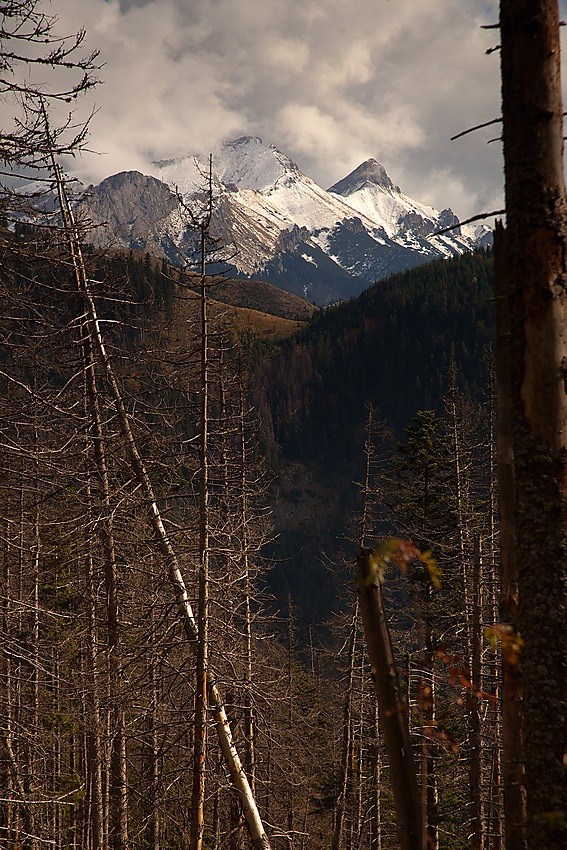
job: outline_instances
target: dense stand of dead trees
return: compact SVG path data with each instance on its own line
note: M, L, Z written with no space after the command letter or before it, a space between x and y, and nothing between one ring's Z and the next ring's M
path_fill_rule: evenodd
M160 330L126 320L128 295L90 269L57 158L84 146L87 127L49 126L49 102L73 100L96 83L97 56L81 56L83 36L60 40L35 0L4 4L3 44L17 39L30 53L3 50L1 93L24 99L24 118L0 135L0 155L7 168L56 187L60 207L54 216L10 189L2 196L1 252L0 587L2 643L0 657L0 838L7 847L72 847L99 850L229 847L316 847L420 850L448 846L516 850L563 847L567 828L565 792L565 503L565 271L567 211L564 185L557 1L501 2L500 20L507 225L496 231L500 510L504 625L497 624L497 566L492 393L488 392L485 436L478 442L452 378L443 422L422 411L392 471L371 483L373 416L369 420L358 567L359 602L375 691L372 695L357 606L326 678L324 651L309 674L295 646L292 601L282 641L260 620L255 581L266 527L258 502L261 469L254 463L243 354L229 327L211 321L206 263L212 217L212 162L203 210L191 221L200 245L199 292L177 282L176 299L198 304L196 325L182 328L177 314ZM370 549L373 498L414 544L391 540ZM70 86L51 90L17 76L18 63L77 74ZM388 593L392 564L406 572L396 594ZM32 226L9 227L24 210ZM36 50L47 43L52 51L42 59Z
M192 775L203 782L202 838L206 843L243 842L239 810L243 799L213 767L218 754L211 742L197 773L194 763L196 731L185 709L196 697L194 661L183 649L198 636L188 598L198 598L202 511L199 450L202 373L201 332L182 327L176 310L167 347L145 326L142 347L122 347L128 330L123 322L104 340L102 306L113 303L87 271L86 257L70 253L54 245L55 270L45 281L38 275L19 296L16 310L10 285L4 292L6 311L12 310L13 321L6 336L4 462L18 478L5 479L5 494L16 493L13 524L22 538L16 550L5 533L6 637L13 636L20 655L23 632L13 619L30 617L22 606L27 593L38 599L31 624L36 633L33 689L37 727L27 745L14 726L6 743L5 827L13 840L35 841L51 831L58 843L88 847L188 846L198 838L191 813ZM249 787L269 826L274 847L322 846L333 839L338 847L394 847L394 833L388 825L389 771L385 769L358 619L351 620L345 696L341 696L334 676L309 675L295 652L293 617L288 618L286 643L267 643L252 594L263 530L253 505L259 490L249 435L244 366L229 332L212 324L209 351L209 509L208 524L210 628L216 674L229 692L225 715L209 679L208 702L216 724L226 715L226 731L241 749ZM49 350L51 332L60 351L54 375L41 370L33 388L29 373L15 368L13 345L54 362ZM7 657L3 682L9 715L21 711L27 700L21 674ZM429 665L422 661L407 687L412 735L422 734L424 698L414 687ZM34 810L22 776L29 776L48 735L53 744L44 782L35 777ZM148 367L151 392L142 397L137 389ZM365 512L376 498L367 474ZM198 302L200 295L180 288L177 298ZM30 308L25 335L17 333L26 305ZM367 515L361 524L363 541L371 532ZM55 280L62 298L50 302ZM16 551L21 561L15 575L11 565ZM36 310L44 293L46 310ZM321 687L335 696L323 700ZM77 696L69 685L81 682Z

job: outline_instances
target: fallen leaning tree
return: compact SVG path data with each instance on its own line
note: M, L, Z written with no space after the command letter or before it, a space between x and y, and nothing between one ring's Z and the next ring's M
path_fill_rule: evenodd
M77 287L85 308L85 330L98 357L112 396L119 426L131 468L149 512L151 524L157 546L162 556L175 597L178 613L183 625L186 638L194 652L198 644L198 629L176 553L173 548L163 522L147 469L139 452L129 419L104 341L82 254L80 238L59 166L52 157L53 169L56 181L63 226ZM239 798L250 836L253 850L270 850L270 845L246 774L234 743L224 704L213 672L210 668L207 672L207 691L208 705L213 716L220 745L231 779L232 785Z

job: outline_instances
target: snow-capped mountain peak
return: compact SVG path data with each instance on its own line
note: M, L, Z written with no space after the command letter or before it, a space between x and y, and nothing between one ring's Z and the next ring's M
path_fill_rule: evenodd
M382 227L389 237L408 245L418 239L427 237L446 226L450 217L452 223L458 223L451 210L445 210L441 213L429 206L413 200L403 193L400 188L393 183L383 166L374 159L369 159L328 190L330 194L336 194L345 199L354 210L374 221L378 227ZM444 252L450 245L438 243L435 247ZM461 235L455 232L456 237ZM423 245L422 250L427 248Z
M385 169L376 159L370 158L364 162L347 176L330 187L327 191L347 197L352 194L370 185L377 186L387 190L394 190L400 192L399 188L394 186Z
M458 222L451 210L437 211L406 196L391 180L382 164L372 157L326 191L302 172L294 162L273 145L266 145L258 137L244 136L221 145L213 154L213 173L215 186L214 231L228 248L237 274L262 278L322 305L357 293L372 281L438 257L447 257L468 249L490 237L487 227L482 233L463 228L435 237L435 232ZM205 187L209 163L208 154L156 162L151 170L155 182L134 172L124 173L119 181L109 178L97 187L91 187L89 205L92 218L110 224L94 238L110 241L109 226L117 243L168 256L176 262L181 252L191 256L193 248L190 223L173 190L184 193L186 204Z
M291 159L281 152L273 145L265 145L259 137L244 136L232 141L224 143L213 155L213 167L216 177L225 185L232 184L242 189L251 189L259 191L273 185L284 177L290 175L296 176L300 173L298 167Z
M214 178L219 184L257 191L261 191L274 185L284 177L300 174L298 167L291 159L282 153L274 145L265 145L259 137L244 136L234 140L225 142L212 152ZM169 185L176 186L183 194L193 194L198 186L202 186L208 172L208 157L204 155L182 157L177 159L154 162L153 175Z

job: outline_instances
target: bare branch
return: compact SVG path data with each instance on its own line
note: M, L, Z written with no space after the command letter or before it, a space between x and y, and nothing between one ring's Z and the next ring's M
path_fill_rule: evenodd
M498 215L504 215L507 211L503 209L476 215L449 227L434 232L426 238L431 238L459 228L461 226L486 219Z
M453 141L477 130L503 122L500 116L499 118L493 119L489 121L478 124L459 133L450 138L451 141Z

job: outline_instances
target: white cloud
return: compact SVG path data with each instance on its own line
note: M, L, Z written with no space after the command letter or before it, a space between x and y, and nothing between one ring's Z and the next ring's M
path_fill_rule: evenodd
M495 131L449 142L452 134L499 114L499 56L484 54L499 38L494 30L480 30L481 23L495 23L498 15L496 4L475 0L275 0L56 0L51 5L64 31L86 26L89 46L99 48L106 64L101 75L106 82L93 95L100 109L92 124L92 147L104 154L85 157L76 167L85 180L94 181L122 169L141 169L151 160L212 150L221 140L252 133L279 147L324 187L332 184L371 155L383 162L395 183L417 199L438 207L452 206L462 218L497 203L501 178L500 145L485 143Z

